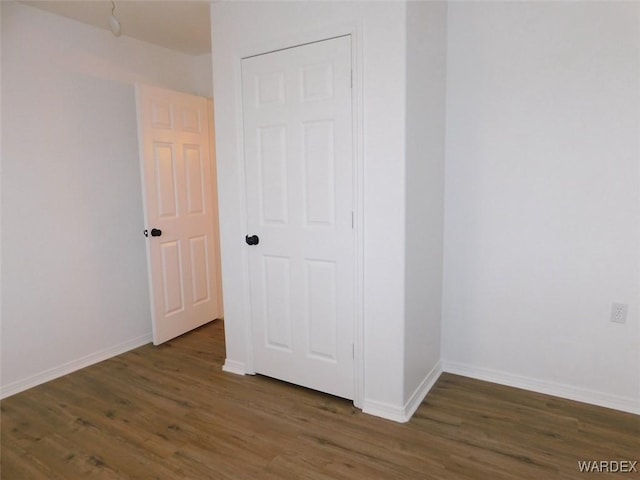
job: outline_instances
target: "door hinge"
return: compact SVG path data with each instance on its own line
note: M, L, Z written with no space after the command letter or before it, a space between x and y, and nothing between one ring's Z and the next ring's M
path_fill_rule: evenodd
M351 226L353 230L354 228L355 222L354 217L354 213L352 210L351 215Z
M352 89L353 87L353 70L351 70L350 75L350 83Z
M355 359L355 344L352 343L352 359Z

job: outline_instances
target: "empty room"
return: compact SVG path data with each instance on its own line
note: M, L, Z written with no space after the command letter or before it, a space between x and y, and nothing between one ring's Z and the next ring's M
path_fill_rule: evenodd
M598 475L638 478L640 455L640 2L422 1L4 1L0 2L1 224L0 476L5 479L501 479L580 478Z

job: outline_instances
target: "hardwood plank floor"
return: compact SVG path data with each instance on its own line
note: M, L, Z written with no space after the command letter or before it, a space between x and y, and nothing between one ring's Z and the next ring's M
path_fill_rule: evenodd
M409 423L401 425L361 413L347 401L260 376L238 376L220 371L224 358L223 322L217 321L159 347L145 346L11 397L1 402L1 478L5 480L100 479L212 479L229 480L370 479L562 479L598 477L640 478L640 474L580 473L579 460L640 461L640 417L444 373Z

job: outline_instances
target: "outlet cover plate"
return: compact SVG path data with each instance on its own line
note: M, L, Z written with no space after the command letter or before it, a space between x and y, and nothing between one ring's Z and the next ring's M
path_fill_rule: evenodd
M625 324L627 317L628 305L621 303L613 303L611 311L611 322Z

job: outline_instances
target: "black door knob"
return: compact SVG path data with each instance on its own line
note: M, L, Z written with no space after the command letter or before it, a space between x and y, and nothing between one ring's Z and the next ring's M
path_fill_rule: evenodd
M151 231L151 236L154 237L158 237L162 235L162 231L159 229L153 228Z
M259 237L256 235L248 236L248 234L245 238L247 244L252 246L254 245L258 245L259 243Z

